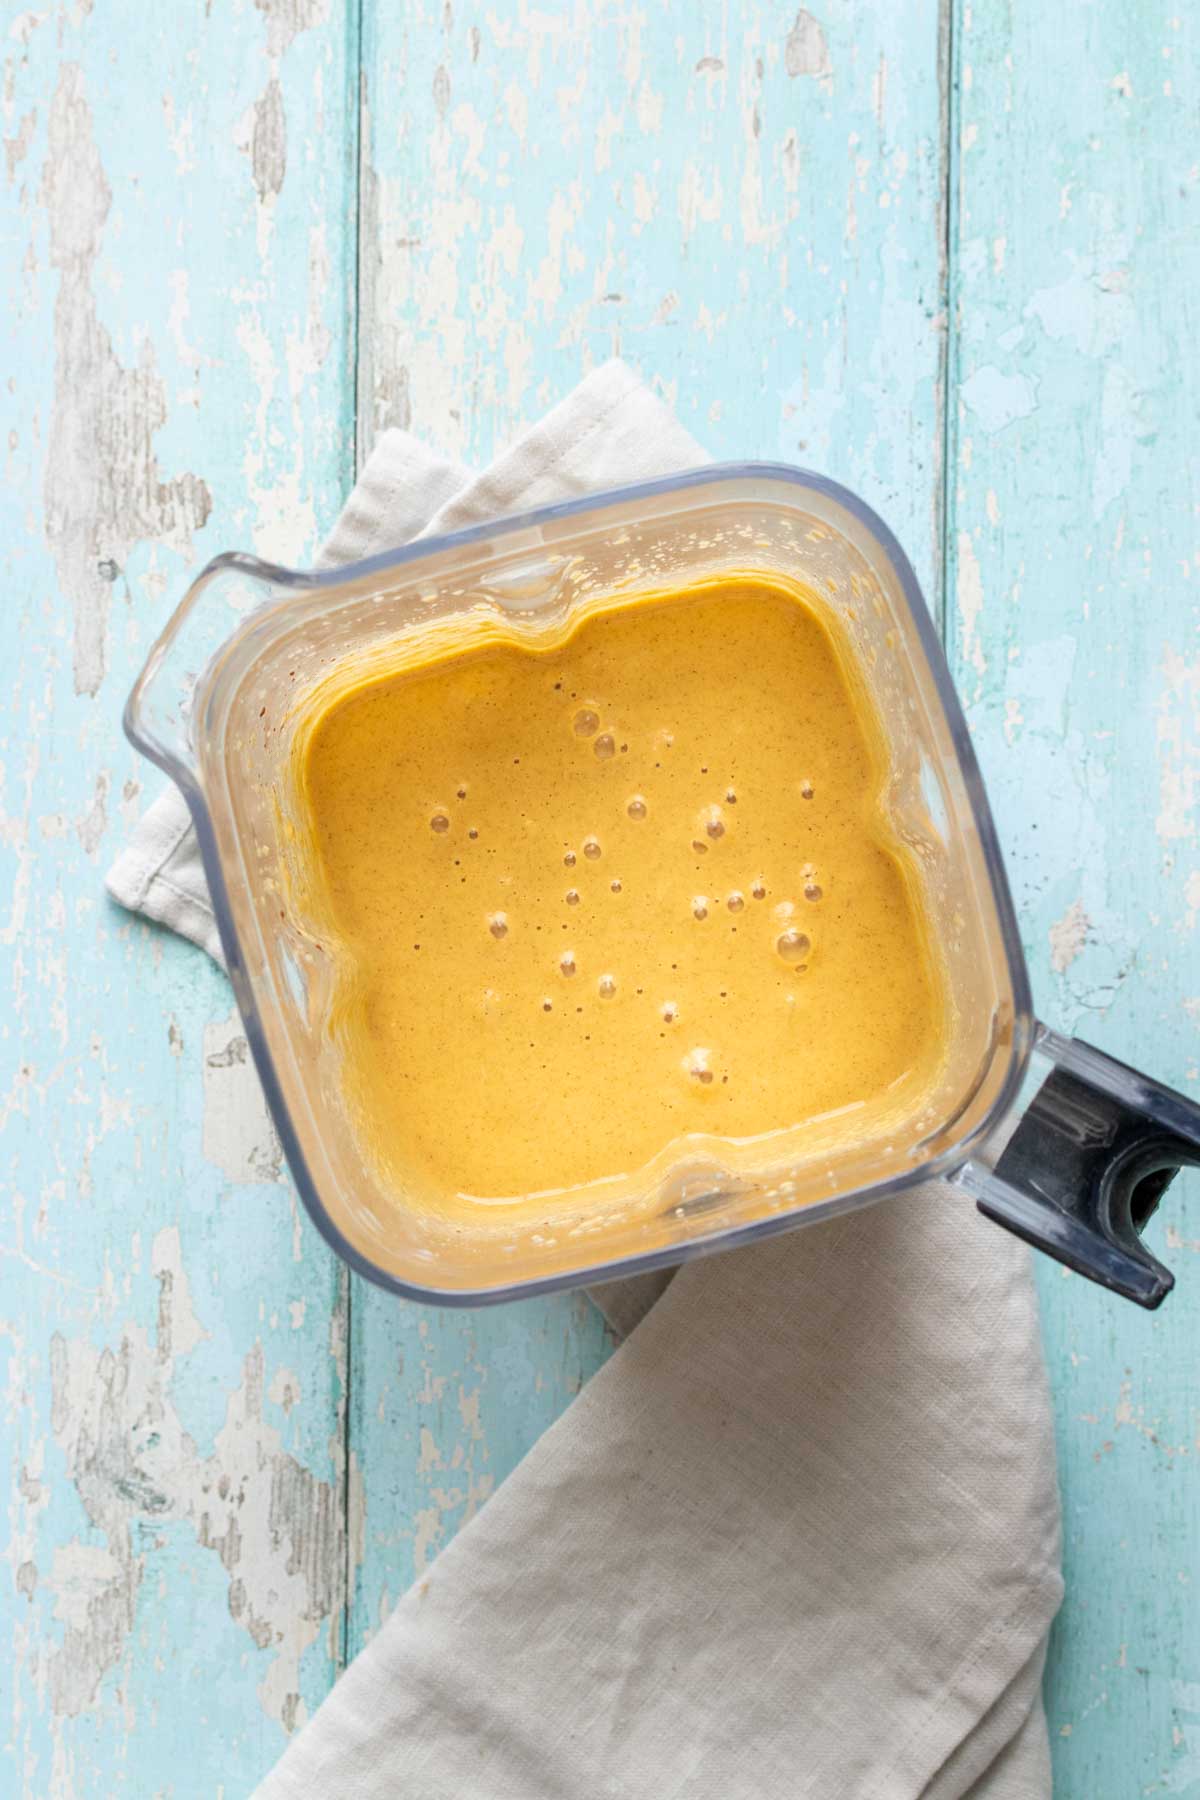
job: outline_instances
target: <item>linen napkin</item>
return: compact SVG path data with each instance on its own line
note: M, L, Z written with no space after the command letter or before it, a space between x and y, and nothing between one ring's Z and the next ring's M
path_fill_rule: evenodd
M889 1204L681 1269L593 1290L624 1342L562 1417L403 1599L258 1791L267 1800L418 1797L422 1800L768 1800L810 1795L815 1800L1041 1800L1051 1788L1040 1684L1046 1635L1061 1596L1058 1507L1052 1438L1029 1254L946 1183L931 1182ZM420 535L704 460L670 412L618 362L600 369L478 478L396 431L384 434L328 543L322 561L348 562ZM173 789L152 807L108 879L116 899L220 952L186 811Z

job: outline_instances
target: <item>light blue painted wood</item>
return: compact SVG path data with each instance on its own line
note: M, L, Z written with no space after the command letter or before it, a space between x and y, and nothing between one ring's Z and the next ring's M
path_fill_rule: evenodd
M102 6L3 11L7 163L2 205L6 480L0 498L5 601L0 611L0 1282L5 1402L0 1470L6 1503L1 1792L15 1796L243 1794L279 1751L285 1722L312 1707L330 1685L341 1630L345 1310L335 1266L297 1211L245 1069L227 982L198 952L121 914L104 900L101 873L160 780L124 744L118 716L136 668L199 560L234 542L305 557L352 475L353 136L348 133L349 39L338 11L303 3L152 8L111 0Z
M1200 705L1197 287L1200 282L1196 150L1200 105L1200 41L1194 7L1085 5L1051 28L1042 8L977 0L956 19L954 334L950 531L954 664L1001 827L1042 1017L1198 1092ZM1200 1177L1177 1180L1150 1235L1180 1279L1161 1313L1151 1319L1046 1265L1040 1270L1049 1362L1055 1393L1065 1516L1067 1600L1054 1638L1047 1690L1058 1795L1073 1800L1200 1792L1200 1374L1196 1353L1200 1306Z
M396 421L478 461L613 349L646 370L715 455L777 455L823 467L866 492L904 538L936 607L943 523L950 543L950 642L1000 818L1044 1014L1186 1085L1196 1085L1196 613L1195 156L1197 45L1186 9L1080 6L1075 30L1048 34L1032 0L954 5L952 92L943 96L934 0L797 11L784 4L524 7L241 0L152 17L126 0L12 17L5 26L4 323L11 437L0 521L6 582L0 710L0 1292L12 1638L3 1676L4 1791L33 1795L244 1793L396 1598L597 1366L607 1347L596 1315L577 1297L479 1315L432 1314L344 1282L297 1209L240 1058L227 985L199 954L106 908L98 877L154 781L119 739L116 715L134 669L198 558L234 543L303 561L335 514L359 446ZM1182 1287L1153 1322L1047 1267L1042 1278L1063 1465L1070 1589L1048 1676L1058 1795L1077 1800L1200 1789L1196 1319L1194 1181L1170 1198L1160 1227ZM953 135L949 260L943 257L944 120ZM950 413L943 421L938 374L949 297ZM356 170L359 69L365 157Z

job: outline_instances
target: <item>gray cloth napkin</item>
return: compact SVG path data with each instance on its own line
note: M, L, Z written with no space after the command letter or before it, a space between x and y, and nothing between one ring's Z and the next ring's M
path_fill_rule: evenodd
M1050 1794L1048 1743L1039 1690L1047 1632L1061 1597L1058 1506L1051 1430L1029 1254L945 1183L932 1182L886 1205L664 1275L607 1285L594 1294L626 1341L565 1414L407 1595L260 1787L260 1796L431 1800L674 1800L909 1800L1031 1800ZM688 433L616 362L601 368L479 478L433 455L405 433L384 434L327 546L323 562L349 561L420 535L704 460ZM154 805L108 880L115 898L217 950L211 912L183 804L171 793Z

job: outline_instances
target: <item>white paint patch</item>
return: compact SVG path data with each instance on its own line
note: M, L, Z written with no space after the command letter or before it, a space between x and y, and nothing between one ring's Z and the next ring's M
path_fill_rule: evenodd
M87 856L94 862L107 825L107 802L110 786L110 777L107 771L101 771L95 778L92 800L86 813L76 823L76 835Z
M685 164L680 183L678 207L682 247L686 248L699 222L714 223L721 217L723 197L719 170L712 169L710 187L696 163L690 161Z
M163 1227L155 1236L151 1254L151 1268L160 1289L158 1328L158 1352L160 1359L187 1356L208 1334L200 1324L193 1309L189 1283L183 1267L180 1234L178 1226Z
M282 1179L283 1155L250 1054L241 1021L235 1009L227 1019L205 1026L202 1065L203 1097L202 1149L204 1156L234 1183L273 1183Z
M789 78L807 77L817 81L825 93L832 93L833 67L824 28L812 14L802 8L798 12L785 43L785 67Z
M27 46L38 26L44 22L49 15L46 11L39 12L28 10L17 15L9 26L9 38L23 47Z
M166 397L149 340L144 339L136 367L123 368L98 314L90 283L112 199L93 134L90 108L79 67L63 62L51 110L41 194L48 218L51 263L60 276L54 311L55 391L46 450L43 492L45 533L74 615L73 666L76 693L94 695L102 683L107 663L107 630L113 585L135 543L162 538L189 556L193 531L203 526L212 507L206 484L190 473L169 481L161 481L152 441L167 417Z
M317 26L327 18L327 0L254 0L256 9L265 16L267 23L267 50L272 59L281 57L298 35Z
M153 1253L160 1290L158 1325L152 1341L139 1325L127 1325L116 1349L55 1333L50 1341L51 1428L96 1541L70 1543L57 1549L47 1582L64 1633L45 1674L53 1711L75 1717L93 1706L105 1673L119 1663L130 1640L154 1531L170 1520L188 1524L202 1547L217 1554L229 1577L228 1611L261 1651L272 1652L258 1693L267 1713L290 1731L304 1718L299 1691L300 1659L341 1604L344 1551L337 1486L318 1479L283 1449L278 1431L264 1419L265 1361L260 1343L249 1351L209 1458L200 1458L176 1408L172 1391L176 1364L205 1335L193 1312L180 1266L178 1232L168 1229L157 1236ZM296 1378L279 1370L270 1389L286 1408L300 1401Z
M969 532L962 530L957 535L957 552L956 598L962 627L962 656L980 675L986 670L986 660L978 632L984 601L982 580L979 562Z
M1190 663L1169 644L1165 647L1161 667L1162 687L1157 708L1156 733L1159 768L1159 808L1156 824L1157 835L1165 843L1196 836L1194 814L1200 758L1200 657Z
M636 171L633 180L634 215L637 229L649 223L653 219L657 205L656 193L641 171Z
M1076 900L1067 909L1062 918L1051 925L1048 933L1051 956L1051 965L1056 973L1063 975L1083 950L1092 927L1092 923L1080 900Z
M287 167L287 132L281 85L277 78L272 78L254 105L250 150L252 176L260 204L268 204L274 201L282 190Z
M1194 870L1189 873L1184 886L1184 897L1187 910L1185 920L1186 928L1193 929L1200 914L1200 870Z

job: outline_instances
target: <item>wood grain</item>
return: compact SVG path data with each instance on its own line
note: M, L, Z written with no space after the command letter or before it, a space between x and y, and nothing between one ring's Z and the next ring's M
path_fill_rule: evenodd
M1197 17L1171 5L1078 8L1070 29L1048 30L1037 8L979 1L955 18L953 319L948 528L951 657L998 818L1042 1018L1197 1093L1200 722L1198 369ZM1161 1313L1150 1318L1044 1263L1039 1271L1058 1430L1064 1505L1067 1597L1053 1643L1047 1690L1058 1792L1083 1798L1200 1791L1200 1506L1199 1233L1194 1172L1177 1180L1150 1235L1180 1281Z
M347 1311L339 1272L300 1216L251 1075L226 980L200 954L106 904L101 873L160 781L122 740L119 710L137 667L199 561L229 543L306 558L351 477L355 166L346 21L320 4L147 8L109 3L5 14L3 40L7 164L4 197L6 444L0 729L0 929L5 971L0 1033L2 1235L9 1653L4 1660L5 1794L242 1793L329 1685L340 1655L345 1583Z
M225 979L197 951L106 906L100 875L158 784L120 738L119 707L149 643L202 558L235 544L297 563L310 558L380 426L399 423L478 463L608 354L640 366L715 456L775 456L825 469L866 494L906 543L947 639L1000 822L1043 1015L1193 1090L1200 1078L1197 552L1197 40L1187 8L1078 5L1051 29L1032 0L788 3L464 0L226 0L152 11L126 0L57 0L1 20L6 481L0 493L0 883L0 1281L11 1637L0 1702L7 1723L0 1791L36 1796L246 1793L401 1593L597 1367L609 1348L597 1314L578 1296L474 1315L404 1307L340 1273L299 1210L256 1088ZM1047 1677L1059 1797L1083 1800L1200 1791L1200 1512L1196 1178L1173 1189L1155 1231L1181 1286L1154 1320L1045 1265L1041 1279L1060 1436L1069 1590Z

